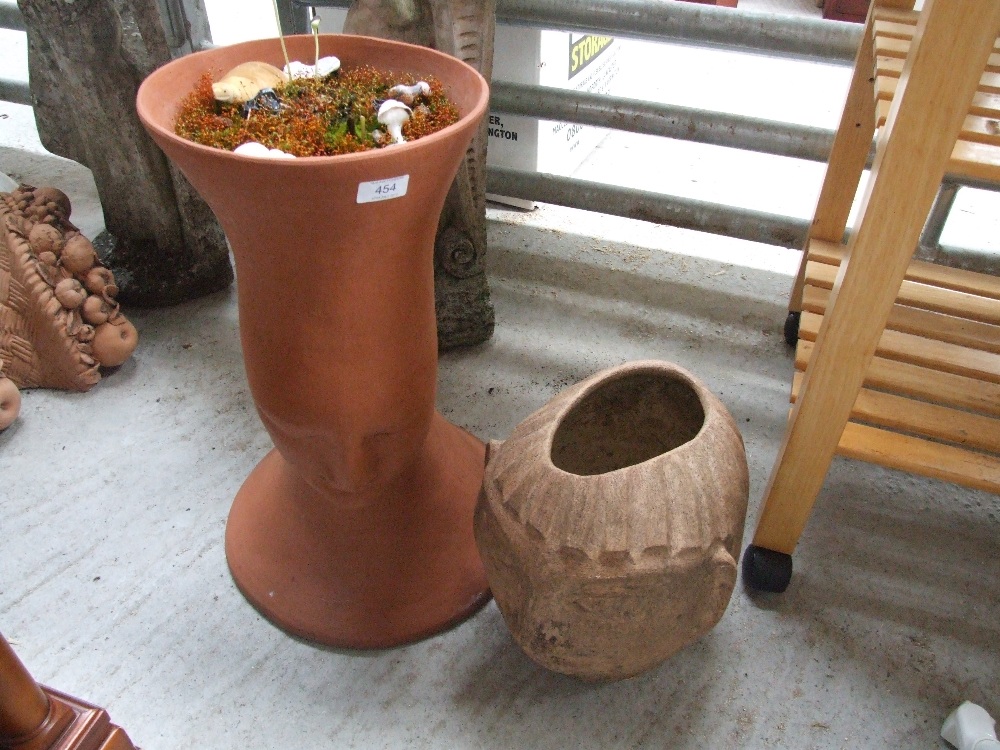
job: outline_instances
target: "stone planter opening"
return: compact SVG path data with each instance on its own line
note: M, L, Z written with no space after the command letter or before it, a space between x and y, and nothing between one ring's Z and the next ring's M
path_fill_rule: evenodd
M570 473L584 476L597 475L636 465L672 450L692 440L702 428L705 420L705 411L697 393L685 380L658 372L636 372L604 383L588 394L571 409L557 429L553 438L551 460L556 467Z

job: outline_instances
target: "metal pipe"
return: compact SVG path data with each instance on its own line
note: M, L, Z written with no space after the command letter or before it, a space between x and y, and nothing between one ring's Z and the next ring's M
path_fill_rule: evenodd
M487 171L487 193L543 202L609 214L792 248L800 248L805 240L809 225L806 220L657 193L545 174L524 172L503 167L490 166Z
M31 106L33 105L30 89L26 81L7 78L0 76L0 101L6 101Z
M666 0L575 0L571 4L561 0L497 0L497 21L569 31L600 33L664 42L677 42L829 62L853 63L863 30L856 24L837 22Z
M0 0L0 29L8 29L16 31L27 31L23 19L17 4L14 0Z
M932 258L937 252L944 226L956 200L960 185L946 180L942 182L918 242L917 255L922 257L929 254Z
M315 2L299 2L295 0L277 0L277 4L280 21L281 32L286 35L303 34L310 32L309 6L318 6L326 4ZM340 7L348 8L352 0L346 0Z
M858 24L680 2L673 0L576 0L568 3L563 0L497 0L497 22L576 32L606 34L662 42L672 42L844 64L852 64L863 32ZM351 0L290 0L292 4L347 8Z
M710 144L816 161L827 161L835 133L831 130L792 124L713 111L612 96L499 81L493 81L491 95L491 110L517 115L569 122Z

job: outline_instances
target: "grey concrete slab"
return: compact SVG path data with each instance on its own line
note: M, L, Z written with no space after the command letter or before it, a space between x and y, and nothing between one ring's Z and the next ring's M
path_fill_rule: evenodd
M87 394L27 391L20 420L0 436L0 627L39 680L105 706L143 747L580 748L637 747L935 747L942 718L965 698L997 713L1000 502L996 498L846 460L836 461L798 551L793 585L783 596L748 595L739 585L725 617L711 634L646 675L615 685L589 685L545 672L519 652L494 604L454 630L413 646L369 654L337 653L290 639L262 619L238 594L226 570L222 538L228 505L246 474L271 446L247 394L240 356L235 296L232 291L163 311L129 311L143 338L133 359ZM484 438L500 438L562 388L603 367L648 356L672 360L695 372L725 401L744 433L752 477L749 535L784 426L792 362L781 333L788 274L697 257L698 234L677 231L669 238L681 253L647 242L601 240L569 230L589 217L563 214L553 229L535 216L494 211L490 227L490 276L499 319L495 338L481 347L441 357L438 403L445 415Z

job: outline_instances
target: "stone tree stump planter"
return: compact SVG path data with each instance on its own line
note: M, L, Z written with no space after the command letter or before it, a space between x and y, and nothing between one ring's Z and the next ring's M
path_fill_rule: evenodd
M495 599L516 641L533 660L552 670L587 680L615 680L633 676L654 666L710 630L723 615L735 584L750 483L741 434L722 403L688 372L667 362L646 361L628 364L597 374L562 393L520 424L505 443L490 443L484 486L475 515L476 536Z
M439 342L442 349L479 344L492 337L495 316L485 272L484 258L487 244L485 210L487 127L485 117L476 132L449 192L440 218L435 245L435 282ZM487 80L491 79L495 28L495 0L354 0L348 12L343 31L427 46L449 54L476 68Z
M412 142L356 154L276 160L242 156L185 141L172 132L178 105L206 70L220 75L243 62L258 60L283 65L277 40L250 42L183 57L154 72L140 88L136 107L151 135L211 206L231 242L237 266L240 332L250 391L276 448L252 472L235 499L226 530L226 554L234 579L249 601L280 627L303 638L339 647L370 648L396 645L430 635L472 614L489 599L488 586L472 533L472 516L483 475L485 446L477 439L444 420L434 409L437 360L433 267L434 239L445 196L488 104L488 84L473 68L445 54L422 47L350 35L320 36L320 56L337 55L346 69L360 65L439 78L462 117L456 124ZM287 38L291 59L313 60L313 37Z
M27 31L29 74L35 116L41 142L51 152L84 164L92 171L100 197L107 231L96 239L103 264L113 269L121 292L119 299L126 305L154 307L181 303L228 287L234 279L225 236L209 210L181 174L174 170L142 129L132 103L142 79L172 57L156 1L146 0L123 2L116 0L17 0Z

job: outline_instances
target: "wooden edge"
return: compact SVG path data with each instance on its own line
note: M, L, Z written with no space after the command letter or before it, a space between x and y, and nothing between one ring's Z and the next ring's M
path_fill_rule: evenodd
M885 358L919 365L931 369L1000 384L1000 355L911 334L887 329L882 334L877 345L876 354ZM804 310L800 319L799 336L808 340L815 340L824 317Z
M1000 354L1000 327L960 317L923 309L897 304L891 309L886 328L893 330L918 335L967 347ZM831 291L811 284L803 287L802 310L821 315L825 313Z
M990 119L996 119L1000 118L1000 95L977 92L974 96L970 105L969 114L971 115L984 117ZM883 99L876 102L876 118L881 120L883 124L891 104L891 102Z
M875 356L872 361L864 379L865 387L891 392L927 401L1000 418L1000 385L952 373L923 367L912 363ZM796 350L795 365L796 370L805 371L814 351L814 342L803 338L799 340Z
M904 62L904 58L881 56L876 56L875 69L878 74L890 76L898 78L901 75ZM994 53L989 56L987 61L985 70L992 73L996 73L1000 72L1000 53Z
M947 481L971 488L1000 494L1000 459L953 446L932 442L919 438L886 431L881 429L849 422L843 433L837 451L841 455L878 464L887 467Z
M894 99L900 78L896 76L881 74L876 77L875 87L877 100L889 100ZM1000 94L1000 77L997 73L983 72L976 93L990 95ZM876 75L879 72L876 66Z
M882 428L910 433L930 439L943 441L963 447L996 454L1000 452L1000 420L987 416L976 414L889 393L862 388L852 410L851 417L852 421L869 423ZM796 373L793 377L791 401L796 401L805 373Z
M1000 278L972 271L950 268L925 261L911 260L905 276L906 280L922 284L936 286L941 288L1000 300ZM810 242L808 250L809 259L829 265L838 265L843 261L846 251L843 244L815 239Z
M991 324L1000 324L1000 306L993 299L977 295L913 281L903 280L897 295L897 303L965 318ZM806 267L806 283L828 289L833 289L837 274L837 268L810 260Z

